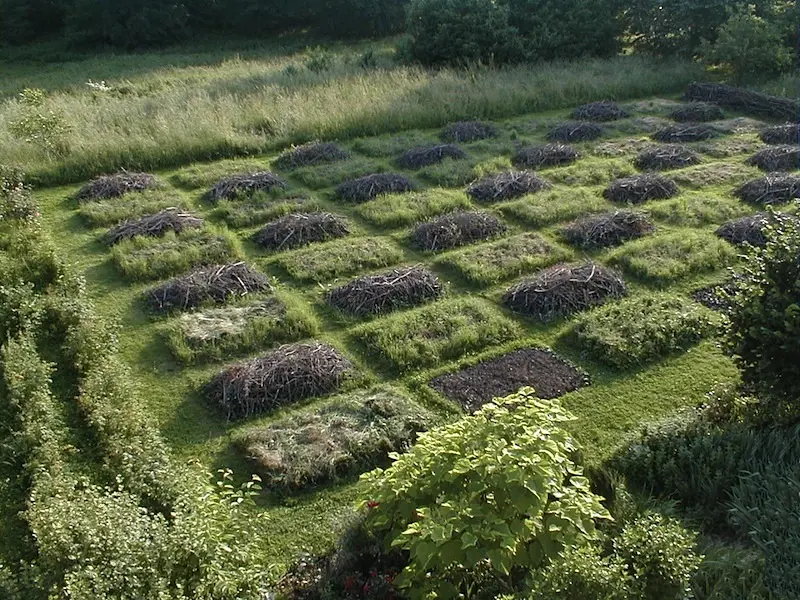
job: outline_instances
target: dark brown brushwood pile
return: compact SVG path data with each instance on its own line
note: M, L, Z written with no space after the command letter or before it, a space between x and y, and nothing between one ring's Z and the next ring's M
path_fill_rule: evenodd
M573 122L566 122L558 125L547 134L548 140L555 142L575 142L596 140L604 134L604 130L601 126L591 122L585 122L575 121Z
M343 217L325 212L317 212L313 213L293 213L280 218L268 224L253 235L253 242L265 248L276 251L299 247L310 244L346 236L350 230L347 222Z
M286 182L275 174L268 172L257 172L254 173L234 175L223 179L216 183L209 192L209 198L214 202L224 199L232 199L242 196L250 195L256 192L263 191L267 192L277 188L286 188Z
M168 281L152 289L146 293L145 299L151 311L164 313L174 310L188 310L207 303L223 304L231 298L242 297L252 293L268 290L271 288L267 277L242 261L225 265L216 265L199 268L187 274Z
M760 213L758 214L729 221L717 228L716 235L735 245L742 245L746 243L758 247L765 247L767 240L764 234L764 230L770 221L770 216L766 213Z
M573 314L603 304L609 300L624 296L627 292L627 288L620 274L615 271L590 262L579 264L559 264L539 272L534 278L521 281L512 287L504 294L503 301L511 310L544 321L548 321Z
M732 279L720 284L703 287L692 292L691 297L697 302L715 311L726 312L730 311L733 306L733 299L740 290L740 276L735 275Z
M800 102L794 99L778 97L726 85L713 83L691 83L683 99L689 101L697 101L712 102L721 106L734 109L752 115L787 120L797 120L800 110Z
M770 172L785 171L792 171L800 169L800 146L794 145L780 145L767 148L758 152L747 160L747 164L755 166L764 171Z
M144 216L138 219L126 220L108 231L106 235L107 242L111 245L139 236L158 237L165 235L169 230L179 233L187 229L200 228L203 224L203 219L195 216L179 208L168 208L158 213Z
M578 107L572 112L571 118L580 121L587 121L608 122L631 116L615 102L607 100L589 103Z
M787 124L768 127L761 131L760 136L765 143L773 145L796 145L800 144L800 123L787 123Z
M76 195L77 199L82 202L119 197L131 192L140 192L157 187L158 183L152 174L123 171L115 174L97 177L80 189Z
M492 238L506 231L507 227L502 221L493 215L479 211L464 211L451 213L421 224L416 227L411 236L411 241L416 248L427 251L438 251L457 247Z
M262 413L281 406L335 391L353 369L350 361L329 345L317 342L283 345L261 357L229 367L214 377L205 388L206 398L224 410L229 419L239 419Z
M328 304L348 314L355 316L362 316L378 314L422 304L438 298L445 290L437 276L426 268L418 266L395 269L384 273L357 278L345 285L333 289L325 296Z
M698 164L701 160L700 155L690 149L680 145L661 145L648 148L640 152L634 160L634 165L639 169L645 171L656 171L680 168Z
M313 142L293 147L281 154L274 162L275 167L288 170L303 167L335 162L345 160L351 156L348 152L333 142Z
M733 194L742 200L750 203L764 206L789 202L794 199L800 198L800 176L786 173L776 172L746 183L735 190Z
M655 230L654 226L643 213L632 211L621 210L614 212L585 216L566 226L562 231L563 237L571 244L582 249L597 249L618 246L630 240L638 238L651 233Z
M462 159L467 157L466 153L460 148L452 144L440 144L436 145L413 148L403 153L396 161L397 166L404 169L418 169L435 164L439 163L447 158L456 159Z
M679 143L701 141L708 140L716 136L718 132L715 128L707 124L701 123L683 123L685 124L674 125L663 128L655 132L651 137L657 141L667 143Z
M448 125L441 131L440 136L443 141L452 142L468 142L497 137L499 132L496 126L490 123L475 121L463 121L453 123Z
M568 145L556 143L550 144L524 147L518 150L512 159L513 166L520 168L535 168L566 165L574 163L580 156L576 150Z
M527 194L534 193L549 187L548 183L533 172L527 171L508 171L495 175L486 177L470 185L467 190L467 194L476 200L483 202L499 202L519 197Z
M689 102L678 107L671 112L668 116L675 121L684 123L688 122L693 123L699 123L711 121L720 120L724 118L724 112L717 106L707 102Z
M603 197L611 201L619 203L640 204L650 200L671 198L679 193L679 188L675 182L661 175L652 173L647 173L615 180L603 191Z
M404 175L392 173L379 173L344 182L336 188L336 197L346 201L356 203L363 203L383 194L407 192L414 189L413 183Z

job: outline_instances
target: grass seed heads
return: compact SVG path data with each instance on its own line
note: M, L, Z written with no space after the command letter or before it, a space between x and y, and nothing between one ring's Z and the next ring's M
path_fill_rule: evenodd
M164 236L169 230L180 234L183 230L200 228L204 220L178 208L168 208L158 213L144 216L138 219L126 220L107 232L106 237L107 242L111 245L139 236L156 237Z
M211 189L209 193L210 199L214 202L224 199L233 199L242 196L251 195L256 192L262 191L267 192L277 188L285 188L287 184L283 179L270 172L263 171L252 173L233 175L222 179L215 184Z
M441 131L440 137L443 141L450 142L468 142L497 137L499 135L499 131L496 126L490 123L475 121L460 121L448 125Z
M693 123L699 123L724 119L724 112L717 106L707 102L690 102L682 105L673 110L668 116L674 121L684 123L688 122Z
M571 244L582 249L597 249L618 246L627 241L638 238L651 233L655 230L654 226L643 213L633 211L622 210L602 214L585 216L566 226L562 231L563 237Z
M417 226L412 233L411 238L413 244L416 248L427 251L439 251L457 247L492 238L506 231L507 227L502 221L493 215L480 211L464 211L451 213Z
M608 100L603 100L582 105L576 108L571 114L571 118L580 121L586 121L607 122L629 117L630 115L615 102Z
M271 289L268 278L242 261L225 265L215 265L197 269L189 273L166 282L150 290L146 295L146 302L153 311L165 313L174 310L187 310L206 303L222 304L231 298L242 297L252 293Z
M414 189L413 183L404 175L392 173L377 173L356 179L343 182L336 189L336 198L355 203L362 203L384 194L408 192Z
M627 288L620 274L615 271L591 262L579 264L569 264L563 263L540 271L534 278L521 281L507 290L502 301L512 310L544 322L567 316L603 304L609 300L622 297L627 294Z
M591 122L585 122L576 121L572 122L566 122L558 125L547 134L547 140L554 142L571 142L592 141L598 139L604 134L604 130L601 126Z
M603 192L603 197L612 202L634 204L641 204L649 200L666 199L677 195L680 191L677 184L672 180L661 175L652 173L645 173L615 180Z
M329 345L317 342L284 345L261 357L229 367L214 377L205 388L206 397L225 411L228 419L239 419L262 413L278 407L335 391L352 369L351 362Z
M800 169L800 146L794 145L778 145L761 150L747 160L747 164L757 167L763 171L771 172L784 171L792 171Z
M355 316L363 316L384 313L399 309L420 305L435 299L442 295L444 288L438 277L426 268L418 266L397 269L384 273L357 278L347 284L333 289L326 296L327 303L343 312Z
M335 162L348 159L351 154L333 142L311 142L303 145L293 147L282 154L273 162L276 168L289 170L297 168Z
M313 213L295 213L284 216L268 224L253 235L253 242L265 248L277 251L300 247L316 242L320 242L343 237L351 233L347 221L342 217L327 212L317 212Z
M783 98L717 83L695 83L690 84L683 98L687 101L696 101L711 102L726 107L738 110L747 114L767 117L776 119L795 120L800 112L800 102L790 98Z
M800 197L800 176L786 173L776 172L748 182L734 190L734 195L746 202L763 206L781 203L786 203Z
M715 128L709 125L701 123L682 123L684 124L673 125L660 129L653 134L652 138L657 141L667 143L680 143L701 141L708 140L716 136L718 132Z
M154 175L143 173L123 171L115 174L97 177L80 189L76 196L79 201L84 202L119 197L131 192L140 192L157 187L158 183Z
M437 144L439 145L417 147L404 152L396 161L398 167L405 169L419 169L439 163L447 158L456 159L462 159L467 157L466 153L460 148L452 144Z
M516 171L512 170L486 177L470 185L466 191L469 196L476 200L483 202L499 202L512 199L548 188L549 184L543 179L531 171Z
M512 163L515 167L522 168L536 168L567 165L574 163L580 156L578 152L570 146L558 143L554 143L538 146L531 146L520 148L512 159Z
M800 144L800 123L786 123L788 124L774 126L766 128L760 132L760 137L763 142L773 145L796 145Z
M696 165L701 161L700 157L697 153L690 149L680 145L659 145L641 151L634 160L634 164L637 169L644 171L657 171L681 168Z

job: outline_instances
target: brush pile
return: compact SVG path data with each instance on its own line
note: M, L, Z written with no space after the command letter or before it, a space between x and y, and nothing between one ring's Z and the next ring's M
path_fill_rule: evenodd
M661 175L652 173L645 173L615 180L603 191L603 197L613 202L619 203L640 204L650 200L671 198L679 193L679 188L675 182Z
M680 145L659 145L641 151L634 160L634 164L637 169L645 171L656 171L680 168L698 164L701 160L699 155L690 149Z
M566 165L574 163L580 156L578 152L570 146L556 143L539 146L530 146L519 149L512 159L513 166L520 168L534 168Z
M318 242L344 237L350 232L347 221L342 217L327 212L316 212L314 213L293 213L280 218L268 224L253 235L253 242L265 248L277 251L299 247Z
M238 197L245 196L261 191L268 192L276 188L286 188L286 182L275 174L268 172L257 172L253 173L235 175L224 178L215 184L211 189L209 193L209 198L215 203L223 199L234 199Z
M788 144L789 145L796 145L800 144L800 123L787 123L787 124L769 127L761 131L760 136L761 140L767 144L776 145Z
M689 101L699 101L710 102L748 114L783 120L796 120L800 111L800 102L789 98L783 98L721 84L711 83L691 83L683 99Z
M120 197L131 192L140 192L157 187L159 183L152 174L123 171L112 175L106 175L95 178L79 190L76 197L80 202L92 201Z
M758 213L758 214L728 221L719 227L715 232L717 236L735 245L742 245L746 243L756 247L765 247L767 240L764 234L764 230L770 221L770 215L766 213Z
M513 286L504 294L503 301L511 310L537 319L544 322L563 317L601 305L611 299L619 298L627 294L627 288L622 278L617 272L594 263L589 262L580 264L561 264L545 269L532 279L524 280Z
M350 156L349 152L332 142L311 142L299 146L295 146L280 155L274 162L276 168L288 170L304 167L335 162L348 159Z
M228 419L239 419L262 413L281 406L335 391L341 384L352 368L351 363L331 346L317 342L281 346L262 357L231 366L214 377L205 388L206 397L225 411Z
M580 121L585 121L608 122L631 116L615 102L607 100L585 104L576 108L571 114L571 118Z
M460 121L448 125L440 132L440 137L443 141L450 142L468 142L497 137L499 132L496 126L490 123L475 121Z
M767 148L758 152L747 160L747 164L757 167L763 171L771 172L784 171L791 171L800 169L800 146L794 145L780 145Z
M754 204L765 206L773 204L789 202L794 199L800 198L800 176L778 172L769 174L761 178L748 182L734 190L734 195L744 201Z
M407 192L414 189L413 183L404 175L392 173L379 173L362 177L357 179L344 182L336 188L336 198L355 203L363 203L383 194Z
M445 291L437 275L423 267L415 266L396 269L385 273L357 278L345 285L333 289L326 296L327 303L345 313L355 316L375 315L422 304L438 298Z
M184 211L180 208L168 208L158 213L144 216L138 219L126 220L108 231L106 235L107 244L112 245L138 236L161 237L169 231L180 233L185 230L200 228L203 224L203 219Z
M404 152L396 161L398 167L405 169L418 169L435 164L439 163L447 158L456 159L462 159L467 157L466 153L460 148L452 144L441 144L437 145L417 147Z
M412 243L416 248L427 251L437 251L449 249L492 238L506 231L507 227L503 222L493 215L479 211L464 211L451 213L417 226L411 236Z
M271 289L268 278L242 261L225 265L216 265L197 269L185 275L175 278L148 291L145 299L151 311L164 313L174 310L188 310L207 303L223 304L231 298L242 297L252 293Z
M549 187L548 183L533 172L527 171L508 171L495 175L486 177L470 185L466 191L469 196L476 200L487 203L504 201L540 191Z
M675 121L685 123L699 123L711 121L720 120L724 118L724 113L719 107L713 104L705 102L690 102L679 107L672 111L668 116Z
M594 123L574 121L575 122L566 122L558 125L547 134L547 140L555 142L576 142L596 140L604 134L604 130L601 126Z
M630 240L636 239L651 233L656 229L644 213L621 210L613 212L595 215L587 215L568 225L562 231L563 237L571 244L579 248L587 250L606 248L618 246Z
M692 142L708 140L717 135L717 130L709 125L701 123L687 123L679 125L673 125L660 129L653 134L652 138L657 141L667 143L677 143Z

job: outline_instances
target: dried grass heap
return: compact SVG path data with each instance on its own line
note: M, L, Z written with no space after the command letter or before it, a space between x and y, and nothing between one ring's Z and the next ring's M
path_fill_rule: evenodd
M603 197L611 201L619 203L640 204L650 200L670 198L678 194L680 190L675 182L661 175L652 173L647 173L615 180L603 191Z
M608 100L603 100L582 105L576 108L571 114L571 118L580 121L584 121L607 122L629 117L630 115L615 102Z
M786 120L796 120L800 110L800 102L794 99L778 97L722 84L710 83L691 83L683 99L689 101L697 101L712 102L718 105L738 110L748 114Z
M379 173L344 182L337 187L335 193L337 198L354 203L363 203L383 194L409 192L414 189L413 183L404 175L392 173Z
M106 239L108 244L113 245L125 240L131 239L138 236L159 237L165 235L169 230L180 234L183 230L200 228L203 224L204 220L178 208L168 208L160 212L137 219L127 220L121 223L107 232Z
M680 143L702 141L708 140L716 136L718 132L714 127L703 123L687 123L683 124L669 126L656 131L651 137L657 141L667 143Z
M800 123L789 123L766 128L760 132L760 137L763 142L773 145L796 145L800 144Z
M268 224L253 235L253 242L265 248L276 251L300 247L316 242L320 242L343 237L349 234L350 230L347 221L342 217L327 212L317 212L313 213L293 213L280 218Z
M412 243L416 248L427 251L439 251L453 248L492 238L506 231L507 227L502 221L493 215L479 211L464 211L451 213L417 226L411 236Z
M466 191L469 196L476 200L483 202L501 202L546 189L550 186L546 181L531 171L508 171L495 175L486 177L470 185Z
M604 130L601 126L591 122L582 122L576 121L574 122L566 122L558 125L547 134L547 139L554 142L575 142L596 140L604 134Z
M656 171L680 168L699 164L701 160L700 156L692 150L680 145L659 145L641 151L634 160L634 165L639 169L645 171Z
M747 164L755 166L764 171L770 172L785 171L791 171L800 169L800 146L794 145L780 145L764 149L758 152L747 160Z
M618 246L626 242L651 233L656 229L644 213L632 211L621 210L613 212L595 215L589 215L581 218L565 227L562 231L563 237L571 244L582 249L598 249Z
M311 142L299 146L295 146L281 154L274 162L275 167L288 170L304 167L335 162L348 159L351 154L333 142Z
M281 346L262 357L231 366L214 377L204 390L207 398L225 411L228 419L239 419L262 413L277 407L335 391L352 369L351 362L329 345L317 342Z
M333 289L326 296L327 303L345 313L355 316L374 315L419 305L437 299L445 290L437 276L426 268L418 266L397 269L384 273L357 278L345 285Z
M460 148L452 144L437 144L439 145L417 147L404 152L397 160L397 166L404 169L418 169L439 163L447 158L456 159L462 159L467 157L466 153Z
M209 198L214 202L224 199L233 199L240 196L250 195L256 192L263 191L267 192L277 188L285 188L287 184L285 181L273 173L264 171L246 174L233 175L222 179L213 186L209 193Z
M675 121L683 123L699 123L720 120L724 118L724 112L717 106L707 102L689 102L673 110L668 116Z
M563 317L603 304L611 299L622 297L627 293L627 288L620 274L594 263L561 264L545 269L532 279L524 280L513 286L504 294L503 301L511 310L537 319L544 322Z
M769 174L761 178L748 182L734 190L734 195L744 201L754 204L765 206L780 203L785 203L800 197L800 176L778 172Z
M513 166L520 168L535 168L568 165L574 163L580 156L578 152L570 146L556 143L538 146L530 146L519 149L512 159Z
M76 195L77 200L84 202L120 197L131 192L140 192L157 187L158 183L154 175L143 173L123 171L115 174L97 177L80 189Z
M440 137L443 141L452 142L468 142L497 137L499 135L499 131L496 126L490 123L475 121L460 121L448 125L440 132Z
M231 298L245 296L251 293L268 290L271 288L267 277L242 261L225 265L215 265L197 269L189 273L166 282L150 290L146 295L146 302L152 311L165 313L174 310L187 310L206 303L222 304Z

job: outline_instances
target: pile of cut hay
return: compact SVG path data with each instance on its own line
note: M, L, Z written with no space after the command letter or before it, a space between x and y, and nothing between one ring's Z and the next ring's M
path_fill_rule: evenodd
M311 142L303 145L293 147L282 154L273 162L276 168L289 170L303 167L335 162L348 159L351 154L333 142Z
M427 251L437 251L449 249L492 238L506 231L507 227L502 221L493 215L479 211L464 211L451 213L417 226L411 236L412 244L417 248Z
M589 122L582 122L576 121L574 122L566 122L558 125L547 134L547 139L554 142L575 142L596 140L604 134L604 129L599 125Z
M613 212L595 215L587 215L568 225L562 231L563 237L571 244L582 249L598 249L618 246L626 242L651 233L656 229L644 213L632 211L621 210Z
M640 204L650 200L671 198L679 193L679 188L675 182L659 174L648 173L614 180L603 192L603 197L611 201L619 203Z
M349 234L350 230L348 223L344 218L330 213L322 212L313 213L291 213L268 224L253 235L253 241L262 247L276 251L300 247L316 242L320 242L343 237Z
M719 107L713 104L705 102L691 102L678 107L672 111L668 116L675 121L685 123L699 123L720 120L724 118L724 113Z
M157 187L159 183L153 175L146 173L141 173L124 171L114 174L97 177L80 189L76 195L77 201L84 202L119 197L131 192L140 192Z
M800 176L780 172L769 174L761 178L748 182L734 190L734 195L744 201L764 206L773 204L789 202L794 199L800 198Z
M634 160L634 165L639 169L645 171L656 171L680 168L699 164L701 160L699 155L690 149L680 145L659 145L641 151Z
M796 120L800 111L800 101L788 98L783 98L726 85L713 83L691 83L683 99L689 101L697 101L712 102L719 105L753 115L786 120Z
M791 171L800 169L800 147L796 145L780 145L767 148L758 152L746 161L749 165L756 166L763 171L771 172L784 171Z
M233 199L241 196L250 195L256 192L263 191L267 192L276 188L286 188L286 182L275 174L268 172L255 172L257 173L242 174L230 176L222 179L213 186L209 192L209 198L215 203L223 199Z
M574 163L580 156L578 152L570 146L556 143L539 146L532 146L524 147L518 150L512 159L512 163L515 167L522 168L534 168L566 165Z
M327 303L343 312L355 316L363 316L384 313L403 308L415 306L431 301L442 295L444 288L437 276L426 268L418 266L397 269L384 273L357 278L345 285L333 289L326 296Z
M667 143L679 143L701 141L708 140L716 136L718 132L715 128L709 125L701 123L684 123L686 124L668 126L657 131L651 137L657 141Z
M631 116L615 102L607 100L589 103L578 107L571 113L571 118L580 121L587 121L608 122Z
M460 121L448 125L440 132L440 137L443 141L452 142L468 142L497 137L499 132L496 126L490 123L475 121Z
M412 191L415 187L411 181L404 175L392 173L378 173L347 181L337 186L335 194L340 199L355 203L362 203L375 198L379 195Z
M486 177L470 185L466 191L469 196L476 200L483 202L501 202L540 191L549 187L548 183L533 172L525 171L508 171L495 175Z
M405 152L395 161L398 167L411 170L416 169L420 169L424 167L439 163L447 158L456 159L462 159L467 157L466 153L460 148L452 144L437 144L439 145L416 147Z
M787 123L787 124L768 127L761 131L760 137L763 142L773 145L781 145L785 144L792 145L796 145L800 144L800 123Z
M200 228L203 224L203 219L195 216L178 208L168 208L158 213L144 216L138 219L126 220L108 231L106 235L107 243L111 245L139 236L158 237L165 235L169 230L178 233L188 229Z

